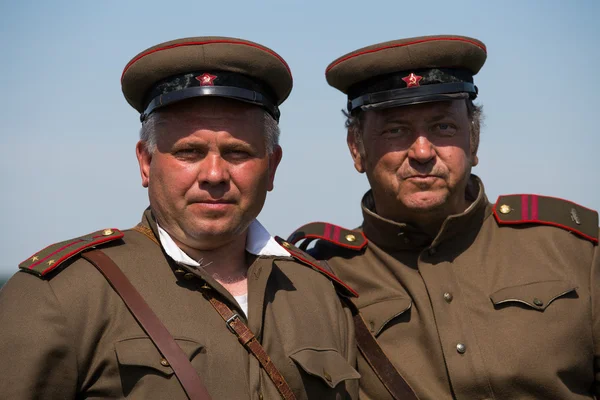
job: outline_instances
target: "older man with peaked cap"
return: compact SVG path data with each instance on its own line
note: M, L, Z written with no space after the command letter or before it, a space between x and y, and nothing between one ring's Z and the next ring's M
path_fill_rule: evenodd
M307 259L299 263L256 219L272 186L282 152L278 144L279 105L287 98L293 85L289 67L278 54L259 44L234 38L200 37L165 42L142 52L126 64L121 83L126 100L142 115L141 139L136 148L143 186L148 188L150 203L139 225L129 230L106 229L44 248L24 261L0 293L0 397L13 400L107 398L114 399L354 399L358 391L353 326L348 308L342 305L335 290L352 297L352 290ZM136 292L151 309L142 307ZM125 276L116 280L114 269Z
M325 73L329 84L348 95L347 141L357 172L366 173L371 187L361 201L364 222L358 230L348 230L328 224L313 223L300 228L288 239L306 249L310 240L319 239L312 252L319 258L327 259L336 274L361 294L354 301L362 317L356 330L362 355L359 359L361 399L389 399L396 390L412 389L419 399L587 399L600 397L600 252L598 248L598 213L565 200L533 194L503 195L493 204L488 201L481 179L470 172L477 164L481 107L473 103L478 91L472 80L486 61L486 45L475 39L458 36L433 36L396 40L356 50L332 62ZM368 340L374 338L391 363L377 356Z

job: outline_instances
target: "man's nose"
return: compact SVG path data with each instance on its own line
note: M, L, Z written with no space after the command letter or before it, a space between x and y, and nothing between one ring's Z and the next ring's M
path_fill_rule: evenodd
M204 183L213 186L228 182L230 178L228 167L228 163L218 154L210 154L204 159L200 169L198 180L201 184Z
M408 157L420 163L425 164L431 161L435 156L435 150L434 146L427 137L423 135L419 135L413 143L409 149Z

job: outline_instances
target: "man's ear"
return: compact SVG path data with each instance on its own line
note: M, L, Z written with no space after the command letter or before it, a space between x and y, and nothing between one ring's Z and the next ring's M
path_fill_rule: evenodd
M142 186L146 188L148 187L150 178L150 167L152 159L152 154L148 150L146 143L147 142L139 141L136 145L136 156L138 160L139 167L142 180Z
M479 157L475 154L472 155L472 159L471 166L473 167L477 166L479 162L478 158Z
M276 171L280 162L282 158L282 148L278 145L276 145L272 154L269 155L269 180L267 190L272 191L274 187L274 182Z
M355 134L349 129L347 135L347 143L352 157L354 162L355 169L360 173L364 173L365 171L363 151L362 144L357 142Z

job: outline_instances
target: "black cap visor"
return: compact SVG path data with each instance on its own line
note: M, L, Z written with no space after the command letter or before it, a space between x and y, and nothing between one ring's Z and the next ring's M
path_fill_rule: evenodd
M363 110L387 108L421 103L452 100L467 98L475 99L477 95L477 88L473 83L465 82L455 82L451 83L436 84L424 86L396 89L367 94L360 96L348 101L348 111L351 112L359 107Z

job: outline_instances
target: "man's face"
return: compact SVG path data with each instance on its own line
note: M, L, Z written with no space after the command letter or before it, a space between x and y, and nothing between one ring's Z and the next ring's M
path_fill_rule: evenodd
M352 134L348 134L348 142L357 170L366 173L372 189L378 214L386 218L398 221L409 220L417 221L428 213L445 216L463 211L466 206L465 191L472 166L476 165L477 159L470 149L470 123L464 100L427 103L365 112L363 123L363 149Z
M263 111L258 107L231 100L213 98L188 101L160 111L156 125L157 149L151 155L142 142L138 143L137 150L143 185L148 187L151 207L159 225L169 233L177 243L199 250L212 250L232 241L243 233L262 208L268 191L272 191L275 172L282 155L279 145L270 156L267 152L265 140Z

